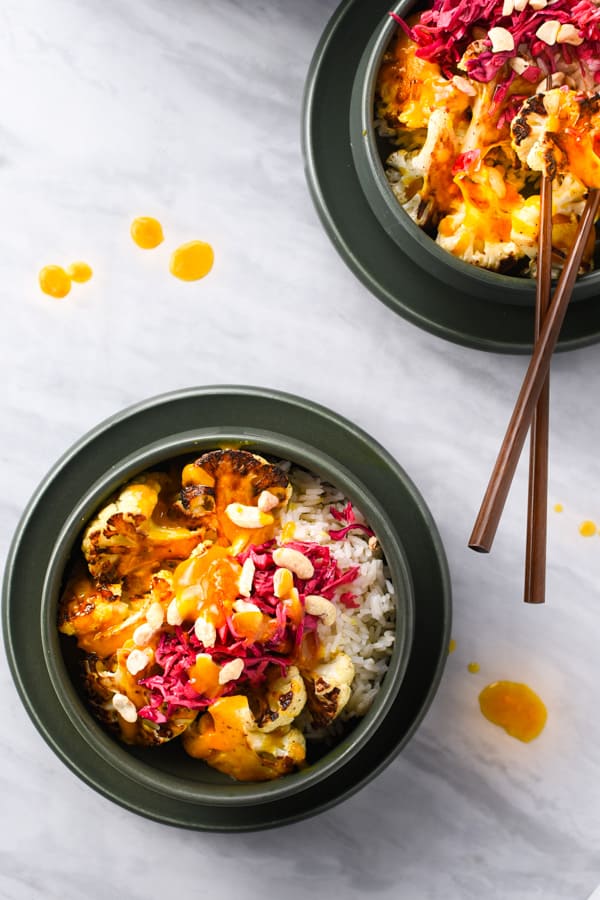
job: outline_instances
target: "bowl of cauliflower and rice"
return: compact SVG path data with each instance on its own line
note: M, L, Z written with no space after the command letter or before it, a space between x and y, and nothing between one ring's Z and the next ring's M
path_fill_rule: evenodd
M396 5L369 40L355 76L350 111L350 134L353 158L361 187L378 221L402 251L442 281L475 296L511 304L534 304L539 212L539 181L545 153L554 167L553 230L554 277L558 275L573 239L589 187L597 186L596 158L590 141L586 173L578 170L573 158L550 133L551 106L568 101L569 110L554 118L561 123L575 120L593 134L600 124L600 110L596 109L595 69L584 78L577 59L567 66L563 59L600 40L600 27L593 7L585 38L574 38L575 25L557 24L572 43L547 45L534 37L534 46L548 49L547 58L532 59L524 38L513 40L509 30L515 22L521 31L540 16L550 19L551 9L542 4L495 4L495 29L466 21L467 0L458 0L453 4L461 18L435 30L431 23L436 15L440 24L450 5L406 0ZM575 300L593 297L600 287L594 242L590 242L573 294ZM419 22L424 10L429 17L425 28ZM552 86L544 80L547 72L551 72ZM569 14L561 9L557 15L563 19Z
M51 679L69 719L95 750L140 784L174 797L227 805L262 803L296 793L336 772L362 748L384 718L398 690L410 649L413 593L401 546L381 507L345 468L315 447L272 434L242 435L185 433L136 450L90 485L60 532L46 576L43 603L43 636ZM266 492L274 530L249 530L258 542L240 540L225 559L237 580L226 620L217 623L218 637L198 623L198 608L173 609L178 587L212 553L219 566L226 557L217 548L245 530L243 518ZM232 467L252 475L240 494L225 495L234 521L227 517L228 539L220 542L205 485L206 473L225 483ZM144 534L146 556L150 533L160 550L145 584L138 583L140 555L136 531ZM259 614L266 629L284 626L270 641L244 640L243 627ZM290 642L297 640L300 623L305 635L319 645L319 655L291 658ZM194 693L191 672L205 678L207 667L217 675L217 697ZM233 722L243 740L245 759L224 749L223 734ZM291 591L280 599L272 589L279 570L292 571ZM240 590L239 580L247 560L252 560L255 583ZM313 561L310 579L293 572L300 556ZM303 615L292 626L294 602ZM178 671L178 683L165 677Z

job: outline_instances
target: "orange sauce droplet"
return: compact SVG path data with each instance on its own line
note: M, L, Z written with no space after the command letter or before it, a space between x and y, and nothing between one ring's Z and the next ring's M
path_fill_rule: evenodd
M229 556L229 549L215 545L206 551L203 555L189 558L178 565L173 576L173 584L179 612L185 620L196 618L201 611L217 629L225 624L238 593L238 581L241 567L237 561Z
M564 509L564 505L560 503L556 503L553 508L556 513L562 513Z
M177 248L172 254L170 264L170 271L176 277L185 281L193 281L198 280L206 276L212 268L214 260L214 252L210 244L200 241L192 241Z
M77 283L85 283L91 279L93 272L90 266L86 263L82 261L76 261L67 267L66 272L71 280Z
M453 653L456 649L457 645L456 640L452 638L449 643L448 651L448 655L449 654Z
M590 537L594 536L597 532L597 526L595 522L587 520L580 524L579 529L580 534L585 537Z
M264 643L271 639L274 635L278 628L277 620L266 615L259 611L251 611L235 612L232 617L232 622L236 633L242 638L251 643L258 641Z
M194 462L185 466L182 473L182 484L193 484L211 487L214 487L215 479L210 475L200 466L196 466Z
M220 693L221 687L219 683L219 678L220 668L211 658L208 654L197 654L196 661L188 670L191 685L197 693L212 698L216 697Z
M54 265L43 267L39 274L39 282L41 290L48 295L57 298L64 298L70 292L71 286L71 279L65 270L61 267Z
M547 710L544 704L537 694L525 684L508 681L499 681L484 687L479 696L479 702L482 714L490 721L502 728L511 736L525 742L529 742L538 736L544 728L547 718Z
M298 627L304 616L304 609L297 590L293 589L287 597L282 602L287 616L294 625Z
M475 662L470 662L467 666L468 671L473 674L477 673L480 671L480 667L479 663Z
M237 751L244 750L248 753L244 728L246 715L249 707L247 697L240 695L233 695L219 699L211 705L209 714L202 719L202 738L196 742L203 745L203 752L212 750L225 751Z
M153 249L160 245L164 239L162 224L156 219L151 217L139 217L133 220L130 229L130 233L133 240L141 249Z
M295 659L296 664L301 668L310 669L314 668L322 659L322 648L316 632L306 632L303 637Z

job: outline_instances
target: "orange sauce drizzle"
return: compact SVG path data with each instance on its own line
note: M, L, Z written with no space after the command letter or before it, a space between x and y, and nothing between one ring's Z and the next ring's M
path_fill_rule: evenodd
M590 520L586 520L580 524L579 529L580 534L584 537L590 537L594 536L597 532L597 527L596 523Z
M153 249L160 245L164 239L162 224L156 219L152 217L138 217L133 220L130 229L130 233L132 238L136 245L142 249Z
M76 261L67 267L66 272L69 278L76 283L85 283L91 279L93 272L91 267L85 261Z
M214 252L210 244L200 241L192 241L177 248L172 254L170 264L170 270L173 275L183 281L196 281L206 276L212 268L214 261Z
M189 558L178 565L173 576L173 584L179 612L184 619L196 618L201 612L217 629L224 625L238 594L238 581L241 570L239 563L229 555L230 551L225 547L213 545L203 555Z
M190 681L195 691L200 695L204 695L210 698L214 698L220 693L221 687L219 683L219 677L220 667L216 664L208 654L198 654L195 662L188 670Z
M502 728L511 736L525 742L529 742L538 736L544 728L547 718L547 710L544 704L537 694L525 684L509 681L499 681L484 687L479 696L479 701L481 712L488 720Z
M44 293L57 299L61 299L68 295L71 289L71 279L67 273L62 267L54 265L43 267L39 274L39 284L41 289Z

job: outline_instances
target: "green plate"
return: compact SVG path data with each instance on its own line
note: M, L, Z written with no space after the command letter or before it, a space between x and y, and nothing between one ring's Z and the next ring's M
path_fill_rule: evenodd
M14 680L26 709L44 739L64 763L92 788L125 808L161 822L199 830L226 831L256 830L293 822L329 808L362 787L389 763L413 734L436 692L447 655L451 610L450 584L444 552L434 523L420 495L404 471L383 448L351 423L308 401L265 389L236 387L204 387L157 397L119 413L82 438L54 467L35 494L20 523L8 557L3 586L2 613L5 645ZM325 781L287 799L253 806L223 807L176 799L151 790L108 765L74 727L52 687L44 663L40 619L40 600L44 577L56 537L80 497L97 478L137 448L193 427L276 430L300 441L311 435L311 443L327 452L354 473L385 509L403 544L415 590L415 615L413 647L400 691L383 723L352 761Z
M402 317L425 330L456 343L483 350L506 353L526 353L531 350L534 327L533 308L492 302L461 292L430 275L402 252L377 221L361 189L351 153L349 120L351 94L356 72L365 49L374 31L383 24L392 3L388 0L345 0L332 17L314 54L306 84L303 115L303 147L307 179L316 208L328 234L345 262L372 293ZM569 309L557 347L564 352L600 341L600 302L593 298L579 301Z

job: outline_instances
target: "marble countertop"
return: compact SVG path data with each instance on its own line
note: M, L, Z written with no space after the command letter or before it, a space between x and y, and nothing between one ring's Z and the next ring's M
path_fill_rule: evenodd
M331 407L373 434L408 470L430 506L446 546L453 582L455 652L449 657L440 691L416 736L394 764L353 798L314 819L263 834L195 834L149 822L110 803L80 782L48 749L21 706L1 653L0 680L7 726L0 731L0 897L10 900L75 900L205 893L224 898L266 896L275 886L290 899L327 896L462 900L586 900L600 881L600 723L598 712L599 539L579 536L581 520L600 519L600 371L595 347L557 357L553 368L550 501L564 504L564 513L550 513L547 605L529 608L522 603L526 466L520 466L492 554L483 558L466 549L467 538L526 364L524 359L465 350L419 331L375 300L345 267L320 226L305 184L299 140L301 99L307 64L337 0L259 0L253 4L218 0L79 0L5 0L0 11L0 183L3 201L2 293L6 324L0 332L2 435L0 550L3 561L19 515L42 475L76 438L111 413L154 394L199 384L254 384L284 389ZM531 745L516 741L481 717L477 697L483 685L501 678L527 682L542 696L550 712L546 729ZM217 256L212 274L199 283L183 284L168 274L169 253L176 245L195 238L211 241ZM91 263L95 276L60 302L44 297L36 283L40 267L79 258ZM129 223L135 215L154 215L164 223L166 242L151 254L139 251L128 238ZM331 376L334 360L350 361L351 378ZM466 670L470 660L481 664L477 675Z

